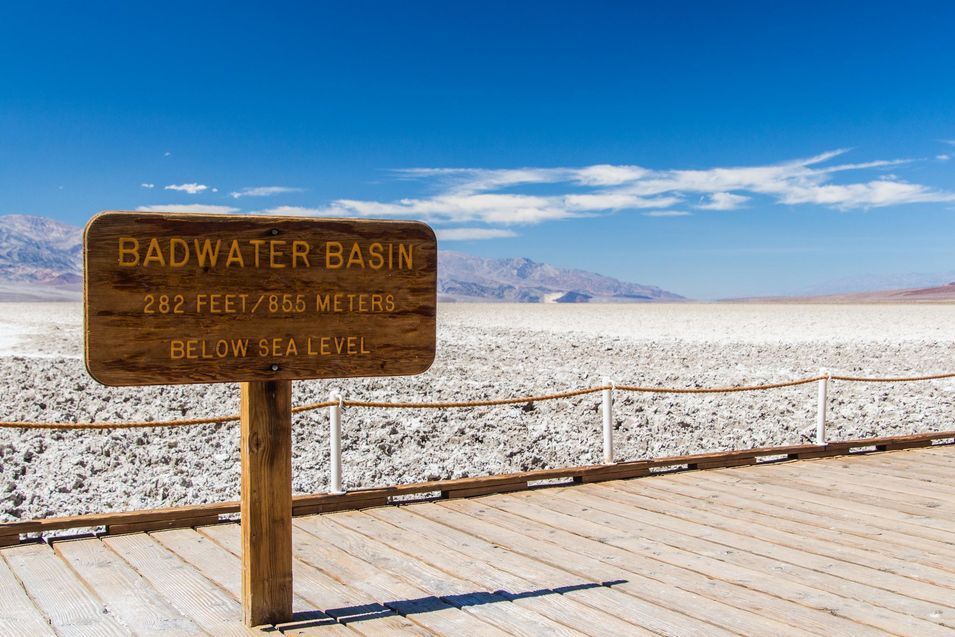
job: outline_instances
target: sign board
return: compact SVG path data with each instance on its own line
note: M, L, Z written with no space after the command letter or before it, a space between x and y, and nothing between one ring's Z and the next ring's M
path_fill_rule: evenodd
M437 244L433 230L422 222L120 212L104 212L91 219L84 233L85 287L85 358L88 371L98 382L113 386L404 375L422 373L430 367L435 353Z

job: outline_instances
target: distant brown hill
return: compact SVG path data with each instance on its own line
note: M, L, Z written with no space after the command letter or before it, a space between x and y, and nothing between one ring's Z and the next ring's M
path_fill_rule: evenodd
M955 302L955 280L946 285L922 288L912 288L812 296L778 297L757 297L733 299L725 299L721 302L750 303L880 303L905 302Z

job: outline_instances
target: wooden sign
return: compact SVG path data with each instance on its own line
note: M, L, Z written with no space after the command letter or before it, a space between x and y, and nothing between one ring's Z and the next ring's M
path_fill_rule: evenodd
M433 362L436 338L436 281L437 249L434 231L420 222L119 212L104 212L91 219L84 233L85 285L85 355L88 372L99 382L113 386L403 375L425 372Z

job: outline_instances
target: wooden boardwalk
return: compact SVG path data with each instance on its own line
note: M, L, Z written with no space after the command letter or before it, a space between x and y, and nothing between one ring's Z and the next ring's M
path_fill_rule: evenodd
M294 520L295 623L249 630L240 622L240 529L235 523L7 547L0 551L0 635L261 635L263 630L294 635L641 635L801 635L955 635L955 445L901 451L659 475L644 478L299 517Z

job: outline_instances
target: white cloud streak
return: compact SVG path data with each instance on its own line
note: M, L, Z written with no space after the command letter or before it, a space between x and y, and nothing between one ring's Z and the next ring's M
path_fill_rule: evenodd
M141 187L145 189L153 189L156 185L152 183L140 183Z
M803 158L767 165L657 170L639 166L601 164L572 168L565 167L500 169L476 168L410 168L393 171L398 180L423 182L430 194L387 200L337 199L322 207L278 206L263 210L261 214L293 216L421 219L439 226L438 233L446 241L505 238L516 235L510 228L564 219L593 217L638 210L643 216L663 218L692 216L687 207L703 212L726 211L752 207L816 205L842 211L911 204L954 202L955 193L907 181L885 171L887 167L906 165L913 160L897 159L847 163L832 162L849 151L838 149ZM273 185L236 190L231 197L265 196L300 190Z
M686 211L674 210L654 210L642 213L643 216L661 218L691 216L692 213Z
M209 189L207 185L196 183L185 183L183 184L172 184L164 187L165 190L185 192L193 195Z
M750 197L722 192L712 193L707 199L706 202L695 206L697 209L723 211L737 209L750 200Z
M297 206L280 206L260 211L259 214L281 216L308 216L312 217L325 216L329 216L324 210L317 208L313 208Z
M514 237L518 235L511 230L495 228L480 228L465 227L461 228L440 228L435 231L438 239L442 241L453 241L482 240Z
M423 181L438 192L432 195L386 201L339 199L321 208L278 207L266 212L276 214L393 218L416 218L439 224L479 223L502 227L533 224L562 219L596 216L631 210L661 211L689 205L701 211L726 211L746 207L757 197L779 205L817 205L839 210L862 209L907 204L955 201L955 193L899 179L881 169L911 162L905 159L877 160L858 163L830 163L849 151L840 148L810 157L773 164L753 166L655 170L633 165L613 165L603 164L579 167L497 169L477 168L413 168L394 171L398 179Z
M247 187L230 193L230 196L237 199L243 197L264 197L279 194L302 192L303 188L279 186L259 186L257 187Z
M138 207L136 211L149 212L193 213L204 214L225 214L238 213L240 209L228 206L200 204L172 204L170 205L151 205Z

